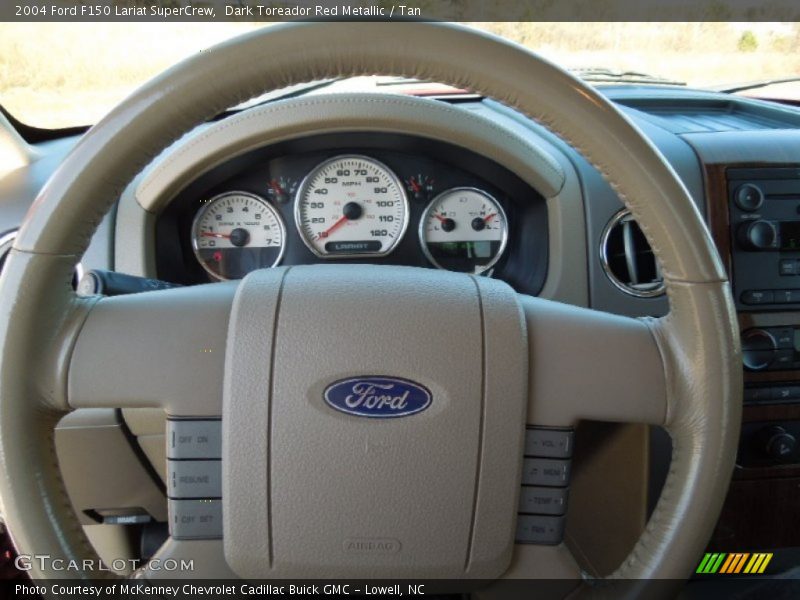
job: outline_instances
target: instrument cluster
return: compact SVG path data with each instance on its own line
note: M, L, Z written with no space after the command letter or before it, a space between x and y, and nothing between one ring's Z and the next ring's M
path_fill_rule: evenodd
M156 260L160 278L184 284L241 278L254 269L332 261L420 266L501 277L524 292L534 293L543 281L547 248L546 207L542 197L506 169L465 149L409 136L355 133L321 136L270 146L233 159L205 173L179 193L156 222ZM524 255L510 257L516 247L524 250Z

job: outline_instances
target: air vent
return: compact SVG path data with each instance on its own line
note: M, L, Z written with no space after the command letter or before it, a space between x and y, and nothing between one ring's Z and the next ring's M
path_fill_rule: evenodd
M624 209L614 216L605 228L601 240L600 255L604 270L611 282L622 291L630 295L643 298L659 296L664 293L663 279L654 254L644 235L628 210Z

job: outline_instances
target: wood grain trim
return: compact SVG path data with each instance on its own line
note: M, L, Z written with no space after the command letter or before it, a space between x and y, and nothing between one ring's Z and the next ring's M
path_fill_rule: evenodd
M705 171L704 175L706 191L706 211L708 223L712 238L716 245L726 270L730 277L732 269L730 230L730 219L727 201L727 181L726 174L728 165L705 165Z

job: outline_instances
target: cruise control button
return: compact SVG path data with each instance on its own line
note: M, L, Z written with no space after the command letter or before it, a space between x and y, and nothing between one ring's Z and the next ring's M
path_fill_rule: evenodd
M174 539L214 539L222 537L222 505L221 500L169 500L168 504L170 533Z
M167 457L174 459L216 459L221 458L221 420L168 420L167 447Z
M570 461L566 460L559 460L536 458L523 458L523 466L522 481L523 485L535 485L564 487L568 484L570 471Z
M516 543L545 544L553 545L560 543L563 538L565 518L561 516L519 515L517 520Z
M746 304L753 305L769 304L773 302L773 292L768 290L746 290L741 295L741 301Z
M204 460L182 461L169 460L168 465L168 497L173 498L221 498L221 460Z
M561 515L565 514L567 505L568 488L550 488L544 487L522 486L519 504L519 513L549 515Z
M567 430L547 429L535 428L530 428L526 430L524 455L528 456L552 458L568 458L572 455L573 430Z

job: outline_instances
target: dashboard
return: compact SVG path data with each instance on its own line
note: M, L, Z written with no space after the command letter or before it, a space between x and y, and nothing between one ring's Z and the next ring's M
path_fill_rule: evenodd
M238 279L257 268L330 262L374 263L437 268L501 278L521 293L538 294L547 274L548 235L546 202L534 189L499 164L459 147L415 136L358 133L319 135L260 148L226 161L202 174L177 194L157 219L155 239L158 278L184 285L220 280Z
M186 286L242 277L255 268L328 263L372 263L464 271L503 280L519 292L629 316L662 316L670 309L651 250L610 184L580 153L543 127L497 102L477 98L443 104L467 115L477 115L546 153L564 174L564 182L546 193L476 148L416 135L383 132L341 131L261 144L205 165L148 205L132 194L122 193L115 213L105 218L82 262L84 269L107 269ZM745 350L745 398L740 458L711 547L716 551L800 546L800 528L786 523L800 497L800 310L800 110L700 90L647 86L611 86L601 91L642 130L679 175L706 221L732 280ZM669 437L656 431L642 436L609 424L582 424L577 433L569 504L572 523L585 514L586 529L599 540L618 540L619 546L594 557L598 571L615 566L652 509L668 470L671 451ZM0 234L14 233L39 190L80 136L65 136L36 144L39 159L0 178ZM163 414L153 427L125 414L125 423L156 470L164 461ZM580 465L582 459L600 466L606 486L628 491L629 502L613 502L598 508L597 484ZM87 492L84 509L106 508L97 504Z

